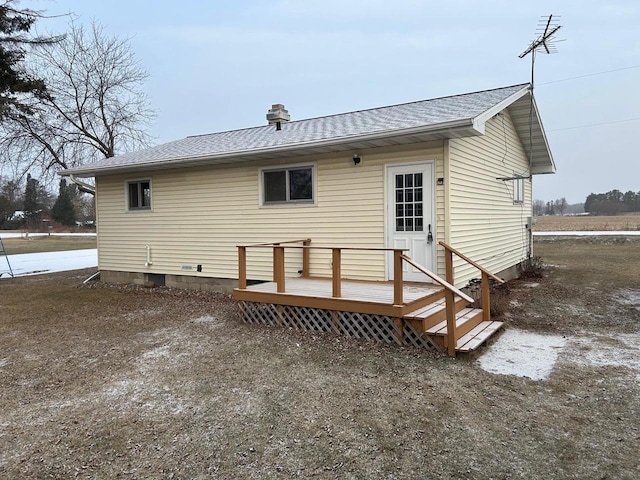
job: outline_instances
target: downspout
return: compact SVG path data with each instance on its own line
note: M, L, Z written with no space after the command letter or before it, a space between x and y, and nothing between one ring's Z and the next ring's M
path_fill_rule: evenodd
M146 252L146 258L145 267L149 267L149 266L153 265L153 262L151 260L151 246L147 244L145 244Z

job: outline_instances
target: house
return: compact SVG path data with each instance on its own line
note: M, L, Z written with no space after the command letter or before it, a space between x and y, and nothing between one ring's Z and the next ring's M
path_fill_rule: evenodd
M99 267L104 281L230 289L238 286L239 272L246 276L249 283L274 279L273 254L269 249L252 249L242 273L238 261L238 246L311 238L311 245L360 249L340 256L340 277L362 281L391 281L396 273L392 252L375 249L402 249L415 263L444 278L446 271L446 251L438 245L443 241L501 278L513 277L532 252L532 176L555 172L555 167L529 83L501 88L291 122L283 105L274 105L267 115L269 123L258 127L190 137L61 172L74 177L96 177ZM335 258L330 250L313 250L309 276L331 278ZM477 268L455 256L455 287L463 287L479 275ZM299 277L304 249L288 251L283 276ZM403 268L404 281L432 281L417 268L405 261Z

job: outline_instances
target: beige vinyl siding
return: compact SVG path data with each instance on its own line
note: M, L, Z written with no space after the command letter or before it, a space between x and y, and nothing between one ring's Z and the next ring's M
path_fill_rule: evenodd
M362 161L360 165L354 166L351 154L300 157L287 161L266 161L231 165L155 171L145 175L118 175L97 177L99 241L99 265L101 270L174 274L237 279L237 245L311 238L314 246L385 247L385 165L430 160L436 162L436 173L442 170L443 142L431 142L413 146L359 151ZM260 168L293 164L313 164L317 168L316 205L283 205L261 206L259 195ZM343 251L342 276L357 279L383 280L385 276L385 255L381 252L359 252ZM152 186L151 211L126 211L126 181L151 178ZM266 280L271 278L271 249L248 249L248 278ZM314 250L311 254L311 275L329 276L331 271L331 252ZM301 266L301 254L299 250L287 249L287 275L296 276ZM152 266L146 268L146 245L150 245ZM439 218L437 233L441 235L445 220ZM438 189L438 202L443 203L443 193ZM435 206L438 212L444 212L443 204ZM200 274L195 269L199 263L203 267Z
M484 136L449 140L449 199L450 231L449 241L452 246L491 271L496 273L517 264L526 258L528 241L527 219L531 214L531 182L528 178L524 180L524 203L514 203L514 181L496 180L500 177L513 177L514 173L529 177L528 161L507 109L487 122ZM465 286L471 278L479 278L479 271L459 260L454 262L456 286Z

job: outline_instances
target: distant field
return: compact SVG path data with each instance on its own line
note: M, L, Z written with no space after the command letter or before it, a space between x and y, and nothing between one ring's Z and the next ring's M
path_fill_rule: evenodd
M535 231L612 231L616 230L629 231L636 231L640 230L640 215L622 215L618 216L548 216L536 217Z
M96 248L96 239L84 237L51 237L45 236L43 237L32 237L27 239L21 238L4 238L3 241L8 255L44 252L61 251ZM0 248L0 256L2 252Z

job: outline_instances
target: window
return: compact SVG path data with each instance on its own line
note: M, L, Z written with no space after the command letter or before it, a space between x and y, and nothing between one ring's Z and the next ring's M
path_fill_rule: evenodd
M128 198L128 210L138 210L151 209L151 184L150 180L143 180L139 181L127 182Z
M397 232L408 231L424 231L423 218L423 173L395 174L395 200L396 214L395 216Z
M513 181L514 191L514 203L524 203L524 177L518 176L516 175Z
M302 166L276 169L263 170L262 174L263 196L263 204L294 203L314 203L314 170L313 166Z

